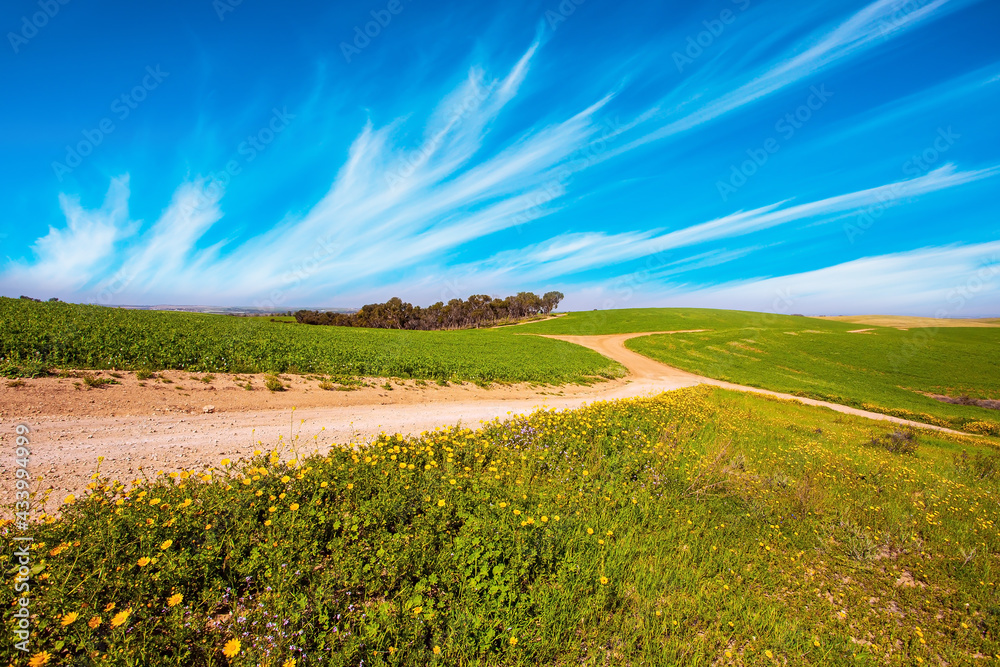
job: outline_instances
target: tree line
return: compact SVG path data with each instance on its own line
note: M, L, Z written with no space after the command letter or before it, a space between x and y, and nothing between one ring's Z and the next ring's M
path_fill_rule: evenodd
M550 314L564 297L561 292L551 291L540 297L532 292L523 292L504 298L494 298L487 295L473 295L466 299L452 299L448 303L438 302L428 307L414 306L395 296L384 303L364 305L358 312L347 314L341 313L300 310L294 313L297 322L308 324L392 329L429 330L475 328L517 321L540 314Z

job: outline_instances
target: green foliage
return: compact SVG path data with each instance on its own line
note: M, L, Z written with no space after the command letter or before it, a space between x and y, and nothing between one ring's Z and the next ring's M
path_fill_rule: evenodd
M640 337L625 342L629 349L676 367L713 378L838 403L909 419L987 435L1000 435L1000 413L978 405L941 402L925 394L939 394L987 399L1000 398L1000 374L996 370L996 352L1000 347L1000 328L953 328L900 330L886 327L872 327L868 333L850 333L865 326L808 317L700 309L635 309L631 310L573 313L556 319L518 327L525 332L577 334L671 331L706 329L702 332Z
M0 359L0 376L11 378L31 378L44 377L50 374L49 368L41 358L36 354L26 353L26 358L22 358L20 353L15 353L5 358Z
M954 456L954 465L977 480L989 480L997 478L1000 473L1000 453L989 451L975 451L971 457L965 449L960 454Z
M158 370L173 369L205 373L271 373L292 372L328 374L337 377L393 377L464 381L531 381L558 384L596 377L610 378L624 374L621 366L591 351L561 341L518 335L517 330L409 331L331 327L294 326L260 317L238 317L175 312L142 311L57 303L40 303L0 298L0 374L22 373L29 358L37 367Z
M916 454L918 444L915 436L912 431L901 431L897 430L890 433L882 434L872 438L868 442L869 446L880 448L892 453L898 454L911 455Z
M300 323L333 326L364 327L387 329L430 330L469 328L506 324L537 316L541 313L549 314L565 296L561 292L551 291L540 297L530 292L523 292L502 299L483 295L473 295L466 300L455 298L446 303L438 302L425 308L404 302L398 297L393 297L386 302L366 305L354 313L325 312L300 310L295 313L295 320Z
M1000 622L995 611L1000 481L952 460L962 447L976 456L988 451L971 438L923 434L919 453L906 457L858 444L891 431L890 426L793 403L702 387L562 412L546 411L487 424L480 430L441 428L420 438L389 437L316 455L297 450L298 443L212 470L177 472L126 486L98 476L87 495L62 506L60 515L32 525L32 651L49 653L52 664L280 665L294 657L298 665L557 664L703 665L966 664L1000 651ZM0 658L14 661L13 642L0 643ZM9 522L0 528L7 545L19 534ZM222 648L237 638L240 651L227 660ZM14 607L4 605L8 628Z
M109 377L101 377L90 374L82 374L82 380L87 387L92 389L97 388L101 388L107 385L120 384L119 380Z
M265 387L272 392L286 391L286 387L278 377L273 375L267 375L265 378Z

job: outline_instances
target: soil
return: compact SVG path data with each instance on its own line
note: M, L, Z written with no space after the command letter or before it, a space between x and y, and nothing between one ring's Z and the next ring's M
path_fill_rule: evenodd
M383 433L415 434L458 423L476 428L483 422L541 408L568 409L594 401L649 395L704 383L729 389L755 392L866 417L940 431L955 431L834 404L718 381L673 368L626 349L623 341L650 333L595 336L550 336L588 347L625 365L630 376L588 386L496 385L486 388L467 383L444 386L412 380L367 379L366 386L348 391L320 389L319 380L308 376L281 376L285 391L267 391L264 376L216 374L205 383L205 375L176 371L157 372L156 377L140 381L133 372L91 372L86 375L117 382L91 388L82 375L0 382L0 448L13 452L16 424L26 424L31 430L29 467L38 490L53 489L46 507L51 512L68 493L80 494L99 465L103 475L125 482L156 474L218 465L222 458L236 459L280 445L285 454L324 451L333 443L362 442ZM13 456L0 456L0 479L13 480ZM13 497L13 484L0 486L0 502L9 503Z

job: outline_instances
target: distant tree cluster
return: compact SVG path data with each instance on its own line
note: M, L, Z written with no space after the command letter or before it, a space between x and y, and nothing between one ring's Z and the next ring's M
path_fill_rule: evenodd
M523 292L501 299L483 295L474 295L465 300L452 298L447 304L439 302L425 308L404 302L396 296L384 303L364 305L359 311L350 314L300 310L293 314L299 323L323 325L393 329L428 330L475 328L520 320L537 315L551 313L565 296L561 292L551 291L540 297L532 292Z

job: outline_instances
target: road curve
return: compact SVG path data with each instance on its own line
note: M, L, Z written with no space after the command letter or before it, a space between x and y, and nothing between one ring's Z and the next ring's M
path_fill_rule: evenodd
M547 335L546 337L573 343L589 348L624 365L632 377L642 384L661 384L670 389L701 384L706 384L732 390L757 393L784 399L797 401L809 405L826 407L837 412L919 428L960 435L971 435L956 430L855 408L839 404L753 387L735 384L702 376L675 368L639 354L625 347L625 341L641 336L680 333L694 333L701 330L617 334L611 335L571 336Z
M371 395L359 402L338 392L328 392L327 404L295 410L262 404L259 409L198 414L118 414L90 416L77 415L58 410L39 414L0 414L0 424L26 422L32 429L32 462L40 489L52 488L54 492L49 508L67 493L80 493L100 459L102 472L118 480L131 480L141 476L218 464L222 457L237 459L284 442L306 451L373 437L381 432L415 435L438 426L460 423L476 427L480 422L528 412L536 408L573 409L594 401L655 395L661 392L703 384L792 400L848 414L954 434L959 432L944 428L826 402L716 380L674 368L626 349L623 342L636 336L692 332L696 330L587 336L547 336L586 347L623 364L631 374L626 378L585 387L482 390L470 385L440 389L426 388L402 402L403 391L383 392L381 396ZM0 459L0 475L11 473L9 461ZM0 503L11 500L9 489L0 490ZM9 431L4 429L0 442L6 442Z

